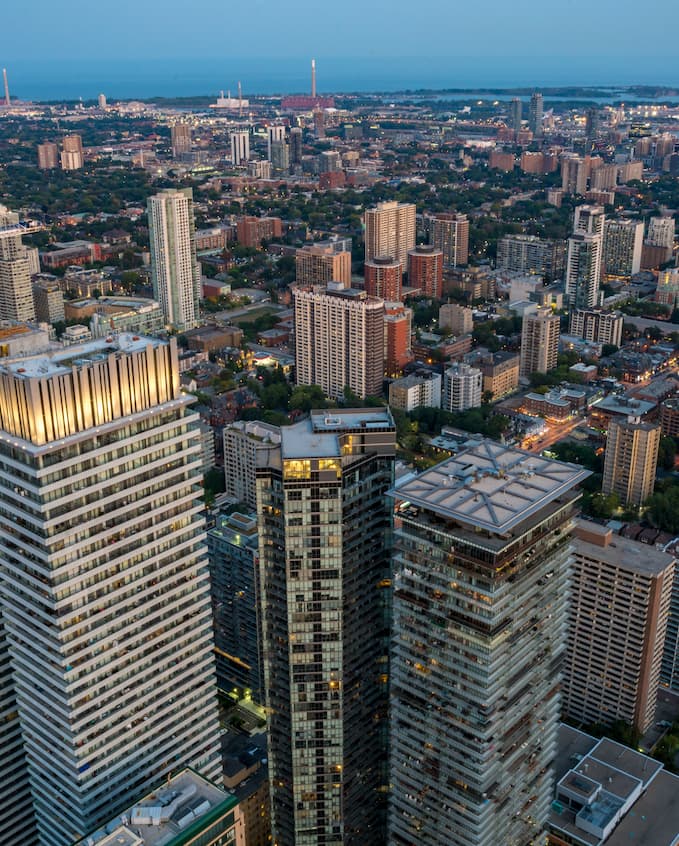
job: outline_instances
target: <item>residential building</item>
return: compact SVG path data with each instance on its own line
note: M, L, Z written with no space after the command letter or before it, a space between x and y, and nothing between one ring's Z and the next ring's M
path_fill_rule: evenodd
M391 382L389 389L389 406L408 412L420 407L428 407L441 408L441 389L442 379L440 374L428 371L409 375Z
M483 376L480 370L462 362L457 362L452 366L444 371L444 376L442 402L442 409L451 412L461 412L481 405Z
M408 252L408 285L413 288L418 289L426 296L438 299L442 297L443 252L432 245L419 245Z
M520 356L520 376L528 378L532 373L547 373L557 367L558 347L560 331L560 318L548 308L538 308L537 313L533 314L527 314L523 317Z
M61 165L62 170L77 170L82 168L84 164L84 156L81 135L67 135L62 140Z
M573 541L573 560L567 646L562 690L563 714L575 723L608 725L620 719L644 734L654 720L676 559L671 554L612 533L611 529L580 518L576 523Z
M366 260L364 266L365 290L368 295L393 302L401 301L401 294L403 271L403 266L399 261L390 256L377 256L372 259Z
M384 302L384 371L386 376L393 377L400 375L405 365L413 360L412 343L412 309L405 307L401 302Z
M236 131L231 134L231 158L234 165L239 165L249 160L250 156L249 131L245 130L243 131Z
M301 127L292 127L289 136L289 158L291 167L301 165L303 152L303 132Z
M293 287L296 379L298 385L319 385L329 397L343 398L345 386L362 398L381 394L384 362L384 304L382 300L370 296L364 291L345 289L341 283L331 282L326 287Z
M56 143L47 141L37 146L38 158L38 167L41 169L54 169L58 166L59 158L58 147Z
M247 167L248 176L257 179L270 179L272 175L272 171L271 162L267 160L257 160L253 161L249 161Z
M568 240L568 249L565 280L565 292L567 301L571 308L590 308L599 304L600 296L599 290L603 251L604 213L602 206L578 206L575 211L574 232Z
M671 255L674 244L675 230L675 224L674 217L670 216L664 216L662 217L653 217L649 218L646 242L650 245L664 247L669 251L668 259Z
M124 335L34 356L3 360L0 366L0 458L4 491L0 504L0 598L40 846L68 846L124 810L136 796L183 765L194 766L211 779L221 774L209 580L202 500L198 416L188 408L194 399L180 392L176 342Z
M27 249L22 242L18 215L0 204L0 319L18 322L30 322L35 320L35 309L32 290L30 261Z
M257 452L268 452L280 443L280 428L260 421L236 421L224 428L223 437L224 470L225 476L225 493L236 502L245 503L252 511L257 508L255 471L257 464Z
M657 281L657 287L654 296L654 301L666 305L673 309L679 301L679 268L670 268L670 269L659 271Z
M608 279L628 279L639 272L641 267L644 227L643 222L632 220L609 220L604 223L602 267L602 274Z
M385 494L392 484L396 431L388 408L341 411L318 411L296 425L282 427L280 448L258 467L257 474L264 683L269 720L268 757L271 791L273 842L293 846L353 844L367 846L384 843L384 808L388 788L387 761L387 730L389 607L391 587L391 507Z
M290 167L289 146L286 139L274 140L270 142L270 160L273 171L279 174L287 173Z
M549 240L527 235L508 235L498 239L497 252L497 267L504 270L539 275L550 280L561 278L565 268L565 242L556 240Z
M257 702L262 702L263 688L261 677L259 624L257 603L259 592L257 515L236 512L227 516L219 515L216 524L207 534L210 569L217 677L218 688L228 695L236 688L241 696L248 695Z
M570 325L569 330L570 334L591 342L612 345L620 347L622 341L623 315L619 312L604 311L600 308L575 308L570 315Z
M506 351L500 351L488 354L479 359L478 366L483 376L483 394L492 394L492 400L496 400L516 390L519 385L520 359L518 354Z
M414 204L391 201L380 203L374 208L365 211L365 260L369 261L378 256L390 256L400 262L402 268L406 268L408 251L414 247L416 242L416 224L415 220L416 208Z
M296 282L303 285L310 285L325 284L331 281L341 282L346 288L351 286L351 242L349 238L349 250L346 249L346 242L343 238L336 241L326 241L304 246L295 252Z
M246 247L261 248L263 239L268 241L282 237L282 223L280 218L274 217L263 217L245 216L237 220L237 239L238 243Z
M469 308L453 303L449 303L442 305L439 309L439 328L442 330L449 330L451 334L458 336L470 333L473 329L473 310Z
M622 505L639 507L644 504L653 491L661 430L660 425L644 422L638 417L630 417L626 420L611 419L608 426L602 487L603 494L617 493Z
M283 125L272 125L267 127L267 159L272 162L272 156L273 144L278 143L285 142L286 134L286 127Z
M149 197L147 201L153 290L155 299L159 301L167 324L179 331L190 329L197 324L200 294L200 267L196 255L192 188L167 189Z
M34 301L35 317L38 322L51 323L64 320L64 296L59 286L55 283L43 282L43 283L33 283L33 295Z
M556 462L482 439L437 466L404 481L390 492L398 503L395 540L390 710L391 784L388 842L394 846L493 846L542 842L553 795L552 766L556 756L560 701L559 688L567 618L569 534L579 495L574 486L588 474L582 467Z
M522 102L520 98L515 97L510 101L509 120L510 127L516 137L521 130L522 122Z
M177 159L191 152L192 144L191 128L189 124L183 123L176 123L171 126L171 138L172 158Z
M456 268L462 265L466 265L468 261L469 221L466 214L456 213L438 213L433 215L425 215L424 220L425 228L428 232L429 244L432 245L443 253L443 265L447 268Z
M529 107L529 118L528 120L529 128L535 138L540 138L543 134L543 95L538 92L534 92L531 96Z
M494 149L489 153L488 167L491 169L498 169L507 172L513 171L516 161L514 154L510 152L506 152L501 150Z
M660 422L663 436L667 436L677 438L679 437L679 397L675 396L667 399L660 405Z

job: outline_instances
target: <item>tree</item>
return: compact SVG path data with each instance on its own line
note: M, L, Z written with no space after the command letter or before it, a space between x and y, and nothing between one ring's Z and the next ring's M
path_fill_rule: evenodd
M656 491L648 500L646 504L648 508L648 517L654 527L676 534L679 533L679 486L671 486L664 492Z
M323 391L318 385L298 385L293 390L289 402L289 407L291 411L296 410L308 412L314 409L321 409L327 407L327 401Z
M676 450L676 443L672 437L662 437L660 441L658 453L657 466L666 470L672 470L675 464Z

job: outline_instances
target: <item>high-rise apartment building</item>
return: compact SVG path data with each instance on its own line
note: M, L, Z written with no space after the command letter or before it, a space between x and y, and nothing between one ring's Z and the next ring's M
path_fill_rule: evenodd
M296 277L296 283L304 285L312 285L325 284L331 281L340 282L349 288L351 284L351 239L340 239L336 241L326 241L304 246L296 251L295 255Z
M504 846L544 842L543 834L553 795L552 764L556 756L560 706L559 685L567 619L569 531L579 495L573 487L588 474L580 467L556 462L485 440L395 488L391 494L401 504L396 519L391 672L390 764L391 799L388 836L390 846Z
M458 336L470 333L473 329L473 309L465 307L455 303L448 303L443 305L439 309L439 329L450 331L454 336Z
M500 269L525 273L540 275L551 281L562 277L564 271L566 246L564 241L542 239L535 236L523 235L507 235L498 240L496 265Z
M65 320L64 295L58 284L46 281L44 281L33 285L33 296L35 308L35 317L38 322L52 323Z
M562 189L564 193L583 195L587 192L588 184L593 168L593 159L589 156L582 157L575 154L570 153L562 156L561 161ZM595 161L599 162L602 160L598 159Z
M48 141L38 145L37 149L38 155L38 167L41 169L53 169L58 166L59 158L58 147L56 143Z
M209 579L200 484L202 479L196 414L189 409L191 398L180 393L176 342L122 335L36 357L5 360L0 367L0 459L3 493L0 505L0 596L40 846L68 846L125 807L141 791L183 765L194 766L210 778L219 777L221 766L216 699Z
M263 240L270 240L281 237L282 233L282 223L280 218L274 217L265 217L245 216L237 219L237 239L239 244L250 247L261 248Z
M516 390L519 386L520 364L520 356L515 353L507 351L500 351L484 355L477 363L483 375L483 392L491 395L494 401Z
M413 288L420 289L425 296L440 299L442 292L443 252L432 245L419 245L408 252L408 285Z
M186 154L191 152L192 142L191 125L184 123L176 123L171 126L171 145L173 158L177 159Z
M398 376L406 365L413 360L412 345L412 310L400 302L384 302L384 371L386 376L393 377Z
M669 269L659 271L657 278L657 286L654 295L654 301L674 309L679 300L679 268L674 267Z
M481 405L483 376L480 370L467 364L458 362L444 371L442 402L442 409L451 412L461 412Z
M428 371L409 375L391 382L389 386L389 407L409 412L417 408L424 407L441 408L441 391L442 379L440 374Z
M398 260L403 268L407 267L407 252L414 247L416 242L416 205L409 203L400 203L391 201L379 203L375 208L366 210L365 215L365 258L367 262L378 256L390 256Z
M280 173L287 173L290 167L289 148L288 142L285 139L281 140L273 140L270 144L270 159L273 171Z
M654 246L660 246L668 248L671 252L674 244L675 228L675 224L674 217L668 216L662 217L652 217L649 219L647 235L647 243Z
M566 298L571 308L590 308L599 304L599 290L603 251L603 239L605 215L603 207L582 205L575 208L574 231L568 241L568 249L565 280L565 290Z
M538 92L534 92L531 96L529 107L529 128L536 139L543 135L543 95Z
M516 97L511 99L509 114L510 127L514 133L515 137L517 136L521 129L522 123L522 102L520 98Z
M296 380L299 385L319 385L329 397L342 397L346 386L361 398L381 394L384 362L384 302L361 291L345 288L341 283L330 282L326 287L293 287Z
M371 296L390 301L396 302L401 300L401 295L403 272L403 265L397 260L390 256L377 256L364 262L364 268L365 292Z
M610 420L608 428L605 454L602 490L604 494L617 493L622 505L639 507L644 504L653 491L661 432L661 425L645 422L631 417L626 420Z
M84 162L84 155L81 135L70 135L64 137L62 141L61 166L63 170L73 170L82 169Z
M272 145L275 143L285 142L286 134L286 127L283 125L272 125L267 128L267 159L272 162Z
M301 165L303 152L303 132L301 127L292 127L289 136L289 159L291 167Z
M642 221L607 219L604 224L603 240L602 273L607 279L628 279L639 272L641 265L644 229L644 225Z
M280 428L260 421L236 421L224 428L223 437L224 470L225 476L225 493L237 501L248 505L251 510L256 510L256 480L257 452L269 450L280 442Z
M231 134L231 157L233 165L240 165L244 162L248 161L250 157L249 131L236 131Z
M560 318L548 308L538 308L536 313L524 315L522 326L522 333L520 355L520 377L529 377L533 372L546 373L556 368L558 356L558 346L560 334Z
M201 271L196 255L192 188L168 189L149 197L147 203L154 298L159 301L167 324L181 331L195 327L198 317Z
M675 560L671 554L612 533L610 529L585 520L577 520L574 534L568 635L563 682L563 712L570 720L587 725L611 723L619 719L634 726L643 734L654 721L675 566Z
M428 233L429 244L442 251L444 268L455 268L468 263L469 221L465 214L457 213L438 213L434 215L425 215L424 225Z
M387 714L388 666L391 508L385 494L392 484L396 426L388 409L312 412L310 419L283 428L279 452L257 469L264 680L269 714L269 768L271 784L273 841L286 846L376 846L384 842L384 807L387 789Z
M18 322L35 321L35 313L31 277L31 264L27 249L22 242L19 226L19 216L0 204L0 319Z
M569 333L590 342L620 346L622 341L623 315L619 312L604 311L602 308L582 309L575 309L571 311Z

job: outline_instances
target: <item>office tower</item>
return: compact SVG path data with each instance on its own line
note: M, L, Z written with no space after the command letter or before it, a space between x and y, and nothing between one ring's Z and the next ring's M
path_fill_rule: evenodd
M603 207L582 205L575 208L574 231L568 241L568 248L565 279L565 294L570 308L590 308L599 304L600 297L599 290L603 250L604 214Z
M585 470L484 440L391 491L399 503L395 541L391 667L390 768L391 794L388 837L389 846L507 846L540 842L552 798L552 764L556 754L560 704L559 687L567 617L569 531L579 495L573 488L587 474Z
M391 201L379 203L376 208L365 210L365 258L367 262L378 256L390 256L398 260L404 269L407 265L407 252L415 246L416 236L416 225L415 220L416 208L415 204Z
M451 412L461 412L481 405L482 395L482 374L480 370L464 363L456 363L444 371L442 406L444 410Z
M537 313L524 315L522 326L522 332L520 354L520 376L526 378L535 372L546 373L556 368L558 356L558 347L560 332L560 318L548 308L538 308Z
M521 130L522 122L522 103L521 99L516 97L511 99L509 115L510 121L510 126L516 137Z
M98 108L101 110L105 110L107 107L107 99L105 94L101 93L98 96Z
M498 239L496 267L500 269L540 275L551 281L562 277L565 265L566 246L564 241L542 239L535 236L523 235L508 235Z
M257 464L257 453L269 451L280 442L280 428L260 421L236 421L224 428L223 437L224 470L225 476L225 493L240 503L245 503L250 509L255 510L257 506L255 473Z
M180 331L194 327L198 319L201 274L196 255L192 188L167 189L149 197L147 203L154 298L159 301L167 324Z
M58 154L58 147L56 143L47 141L37 146L38 156L38 167L41 169L52 169L57 167L59 159Z
M439 309L439 327L443 330L449 330L452 335L457 336L463 335L472 332L473 326L473 310L469 308L453 303L443 304Z
M217 679L218 689L229 695L235 687L241 695L250 695L256 703L262 702L263 689L260 671L260 645L257 600L259 595L257 513L237 513L219 516L214 527L208 531L207 538L210 568Z
M392 483L396 428L388 408L313 412L308 420L283 428L279 454L257 470L264 682L269 713L269 768L271 785L273 841L286 846L348 845L377 846L384 842L384 805L387 788L387 714L391 512L386 493Z
M65 320L64 307L64 296L58 284L45 281L33 285L33 295L35 310L35 318L38 322L51 323Z
M272 144L285 141L286 133L286 127L282 125L272 125L267 127L267 159L272 162Z
M325 287L293 287L296 380L298 385L319 385L329 397L342 398L346 386L361 398L381 394L384 362L384 303L360 290L346 289L341 283L331 282Z
M408 412L420 407L432 407L437 409L441 407L441 391L442 379L440 374L429 371L425 371L411 375L392 381L389 386L389 405L392 409L396 408Z
M638 418L631 417L626 420L611 419L608 428L605 453L602 491L606 494L616 493L619 497L621 505L641 507L653 491L661 432L660 425L643 422Z
M62 141L61 164L62 169L67 171L81 169L84 163L84 156L81 135L69 135L64 137Z
M289 154L290 166L293 167L302 163L303 147L303 133L301 127L294 127L290 129L289 140Z
M403 267L399 261L390 256L376 256L372 259L366 259L364 266L365 292L371 296L390 301L401 301Z
M41 846L67 846L122 809L138 793L181 765L192 765L212 779L220 774L220 760L209 586L202 501L199 494L202 477L196 432L197 414L188 409L192 399L180 393L176 343L125 335L30 358L5 359L0 368L0 451L4 491L0 507L0 596Z
M465 214L455 213L440 213L425 216L425 225L428 229L430 244L443 253L443 265L447 268L455 268L461 265L466 265L468 261L469 222Z
M351 239L345 239L340 239L336 241L328 241L304 246L295 252L296 282L303 285L314 284L324 284L331 281L341 282L346 288L351 286ZM348 240L349 249L346 248Z
M578 520L574 530L571 600L568 618L568 634L563 681L563 714L576 723L607 725L619 719L634 726L642 735L654 721L675 566L673 555L612 533L610 529L585 520Z
M443 252L432 245L419 245L408 252L408 285L412 288L420 289L425 296L440 299L442 295Z
M412 345L412 309L405 307L401 302L384 302L384 368L386 376L393 377L400 375L404 367L413 360Z
M287 172L290 166L289 155L289 146L286 140L273 140L270 145L270 160L274 171L280 173Z
M623 323L623 315L619 312L609 312L599 308L591 309L575 309L571 312L569 333L595 343L614 345L618 347L621 346Z
M180 123L176 123L171 126L171 140L172 154L173 158L177 159L186 154L191 152L192 145L191 128L190 124Z
M233 165L239 165L249 160L250 156L249 135L249 131L240 131L231 133L231 156Z
M640 271L642 254L644 227L643 222L631 220L609 220L604 221L602 265L602 272L606 278L621 278L628 279Z
M31 281L31 269L27 248L23 245L19 225L19 216L0 204L0 319L20 322L36 320Z
M529 129L537 139L543 135L543 128L542 124L543 118L543 95L538 92L534 92L531 96L529 108Z

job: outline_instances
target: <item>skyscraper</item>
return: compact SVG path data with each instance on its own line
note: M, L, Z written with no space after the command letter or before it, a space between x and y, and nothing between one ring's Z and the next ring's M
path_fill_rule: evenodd
M522 123L522 102L520 98L516 97L511 99L510 108L510 124L516 138L521 129Z
M192 328L197 323L200 294L200 267L196 257L192 188L178 189L168 189L149 197L147 205L148 212L151 262L154 297L159 301L167 323L180 331Z
M292 127L289 136L289 154L290 166L301 165L302 161L303 147L303 133L301 127Z
M536 372L545 373L557 367L559 337L560 333L560 318L548 308L538 308L537 313L524 315L522 326L522 332L520 354L520 376L527 377Z
M276 142L284 142L286 135L286 127L283 125L272 125L267 128L267 159L272 162L272 145Z
M23 245L19 226L19 216L0 204L0 319L22 322L35 320L35 311L32 287L30 262L27 248Z
M73 170L82 169L84 162L84 156L81 135L73 135L65 136L62 141L61 166L63 170Z
M191 151L192 144L191 131L190 125L183 123L176 123L171 126L171 138L172 156L176 159Z
M422 293L426 296L440 299L442 295L443 252L432 245L419 245L408 252L408 283L410 287L421 289Z
M415 246L416 239L415 204L391 201L379 203L375 208L366 210L365 215L365 258L367 262L378 256L390 256L398 260L404 269L407 265L407 252Z
M574 230L568 242L565 283L565 293L570 308L590 308L599 304L599 290L603 250L603 240L605 216L603 207L597 206L582 205L575 208Z
M47 141L37 146L38 156L38 167L41 169L52 169L57 167L58 163L58 147L56 143Z
M605 454L602 490L604 494L615 493L619 496L622 505L641 507L653 491L661 432L661 425L644 422L637 418L630 417L626 420L611 420L608 429Z
M310 419L282 428L281 449L257 470L260 523L260 571L266 704L270 710L269 754L274 842L284 846L378 846L384 842L384 810L387 782L386 714L388 675L388 593L391 582L389 546L391 509L385 495L392 483L396 428L388 408L350 411L312 412Z
M390 846L522 846L537 842L545 826L552 797L552 765L556 752L560 705L559 686L567 616L569 531L579 495L573 488L588 473L579 467L552 461L486 440L393 489L392 495L400 504L396 519L391 671L390 764L391 797L388 838Z
M403 271L403 265L397 260L390 256L376 256L372 259L366 260L364 264L365 292L371 296L390 301L396 302L401 300L401 294Z
M200 499L200 449L191 399L179 391L176 343L123 335L32 358L5 360L0 368L0 463L4 480L0 511L0 597L41 846L67 846L124 808L141 791L180 766L192 765L212 779L220 774L220 761L209 584L202 503Z
M534 92L531 96L529 108L529 128L535 137L538 138L542 136L543 132L542 122L543 118L543 95L538 92Z
M461 265L467 265L468 259L469 222L466 214L456 213L437 213L436 215L425 215L425 226L428 230L429 238L429 244L442 251L443 255L443 265L447 268L455 268Z
M644 229L644 222L627 219L608 219L604 221L603 239L602 274L607 278L623 278L628 279L639 272L641 265Z
M231 134L231 156L233 165L238 165L249 160L250 155L249 138L249 131L238 131Z

